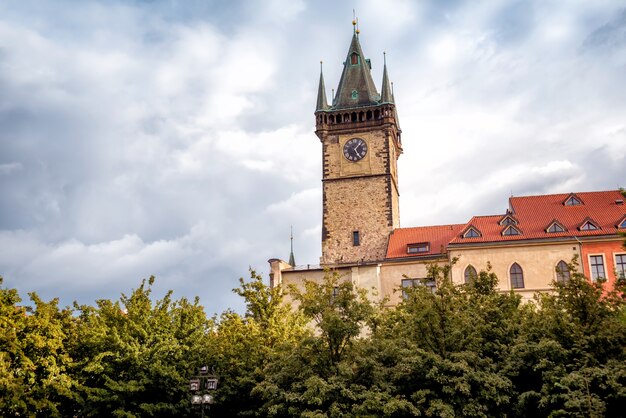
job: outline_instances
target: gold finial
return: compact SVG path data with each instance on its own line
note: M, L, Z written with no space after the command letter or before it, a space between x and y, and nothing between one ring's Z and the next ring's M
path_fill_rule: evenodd
M358 16L356 19L356 30L355 32L357 35L360 34L359 26L358 25Z

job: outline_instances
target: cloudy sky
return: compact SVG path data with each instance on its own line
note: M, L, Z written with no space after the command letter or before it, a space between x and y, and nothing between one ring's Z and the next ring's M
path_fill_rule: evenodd
M380 88L385 50L403 131L404 152L399 161L402 226L466 222L471 216L502 213L511 194L520 195L613 189L626 183L626 5L620 1L458 1L356 0L352 2L289 0L253 1L182 0L150 1L0 1L0 275L24 297L32 290L46 298L59 297L62 305L114 297L137 286L142 278L157 275L157 295L173 288L177 297L199 295L209 314L231 307L241 311L242 302L230 292L250 266L267 276L269 257L288 258L290 224L294 229L296 261L300 264L317 263L320 255L321 193L321 146L314 132L314 112L320 60L324 60L325 85L336 88L352 33L352 8L358 12L363 50L372 61L374 78Z

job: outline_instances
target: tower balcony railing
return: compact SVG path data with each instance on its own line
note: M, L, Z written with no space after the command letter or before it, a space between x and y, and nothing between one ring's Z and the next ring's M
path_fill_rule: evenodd
M336 110L320 111L316 112L316 121L317 129L347 128L356 123L361 124L365 124L364 126L395 122L395 109L393 104L373 107L341 109Z

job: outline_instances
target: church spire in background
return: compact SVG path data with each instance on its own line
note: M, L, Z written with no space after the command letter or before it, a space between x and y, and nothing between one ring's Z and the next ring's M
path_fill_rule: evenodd
M290 233L291 248L289 260L289 264L293 267L295 267L296 266L295 259L293 251L293 228L291 225L291 235Z

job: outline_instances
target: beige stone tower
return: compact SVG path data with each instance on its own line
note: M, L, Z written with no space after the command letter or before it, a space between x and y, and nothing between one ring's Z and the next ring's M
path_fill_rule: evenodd
M327 104L323 75L321 73L316 110L316 133L322 143L323 161L323 186L322 265L335 264L370 262L384 259L389 235L394 229L399 227L399 202L397 160L402 151L398 119L385 63L384 67L381 94L378 93L372 79L370 60L365 58L359 40L358 31L354 31L341 78L332 105Z

